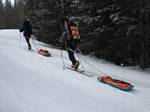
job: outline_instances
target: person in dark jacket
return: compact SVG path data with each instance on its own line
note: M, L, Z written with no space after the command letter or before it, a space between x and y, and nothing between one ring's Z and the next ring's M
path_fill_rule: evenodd
M32 27L30 23L30 20L29 19L25 19L22 26L20 30L20 32L23 32L23 34L26 40L28 47L29 51L30 50L32 49L29 39L30 41L30 38L32 34Z
M66 22L62 24L64 25L64 32L63 32L59 41L62 45L63 43L68 53L69 58L72 63L71 67L75 69L79 69L78 68L80 64L79 61L75 59L74 52L76 52L76 51L78 44L78 40L72 39L71 40L71 35L68 33L70 32L68 26L69 28L68 22L67 24L68 21L64 19L64 21L62 22Z

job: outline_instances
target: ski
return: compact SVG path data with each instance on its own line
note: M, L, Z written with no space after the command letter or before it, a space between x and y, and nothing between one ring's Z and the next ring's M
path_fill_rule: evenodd
M68 67L64 67L70 70L72 70L81 74L89 77L93 77L94 76L87 73L83 70L79 69L75 70L74 68Z
M30 49L26 49L27 51L35 53L36 52L32 49L28 50Z
M32 49L26 49L29 51L34 52L34 50Z
M32 49L23 48L23 49L31 52L36 52Z

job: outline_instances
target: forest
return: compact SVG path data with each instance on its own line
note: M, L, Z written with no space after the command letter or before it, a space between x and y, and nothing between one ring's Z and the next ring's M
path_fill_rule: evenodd
M33 0L15 0L15 2L12 6L10 0L6 0L4 4L1 0L0 1L0 29L19 29L25 17L29 18L32 24L33 29L33 33L37 38L38 40L54 46L59 47L60 46L58 41L63 31L62 21L60 20L64 17L67 17L77 22L81 38L80 48L84 54L88 54L107 61L112 62L118 65L125 66L138 66L143 69L150 67L150 1L146 0L93 0Z

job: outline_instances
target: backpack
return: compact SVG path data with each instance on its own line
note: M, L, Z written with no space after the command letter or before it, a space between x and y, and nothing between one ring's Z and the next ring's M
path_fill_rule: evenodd
M80 35L78 30L77 25L75 22L71 22L69 26L69 35L71 39L75 40L79 40L80 39Z

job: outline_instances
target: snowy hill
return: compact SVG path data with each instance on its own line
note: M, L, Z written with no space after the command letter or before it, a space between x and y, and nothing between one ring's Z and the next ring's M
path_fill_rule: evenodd
M21 39L21 49L20 46L20 34L18 30L1 30L0 33L0 83L0 112L149 112L150 108L150 72L144 72L131 68L125 68L119 67L109 63L89 57L83 57L84 59L82 63L84 63L86 69L89 69L90 72L94 73L94 77L88 77L67 69L63 70L62 67L61 53L60 50L47 47L44 46L37 41L31 40L33 47L34 51L38 48L42 48L46 49L50 51L53 57L44 57L36 53L36 52L31 52L27 50L25 41L23 37ZM105 84L101 83L97 81L97 76L101 75L102 72L106 74L129 82L135 86L133 91L129 92L125 92ZM67 54L64 50L63 52L66 64L70 64Z

